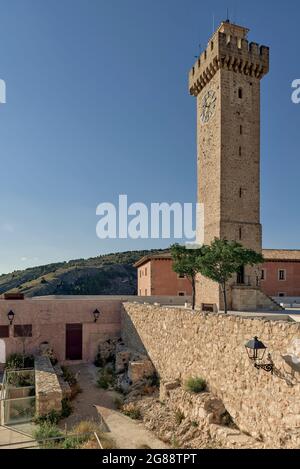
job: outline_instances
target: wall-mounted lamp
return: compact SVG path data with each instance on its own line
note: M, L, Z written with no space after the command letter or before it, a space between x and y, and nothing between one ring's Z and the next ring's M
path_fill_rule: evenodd
M263 361L267 347L262 343L264 342L259 341L258 337L254 337L254 338L245 344L246 349L249 359L254 363L254 367L258 369L263 369L264 371L273 373L274 367L273 363L272 363L270 355L268 355L268 357L269 363L263 363Z
M11 309L7 315L10 325L14 324L13 323L13 322L15 315L13 311Z
M97 308L93 313L94 319L95 324L97 322L99 318L101 313L100 312Z

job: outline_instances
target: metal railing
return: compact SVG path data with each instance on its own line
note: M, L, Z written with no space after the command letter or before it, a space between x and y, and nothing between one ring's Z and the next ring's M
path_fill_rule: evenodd
M48 443L59 443L64 441L69 438L78 439L78 444L82 438L94 436L95 439L100 449L104 449L98 434L97 435L97 431L91 432L80 434L68 434L61 436L35 440L36 439L20 440L21 441L5 444L0 444L0 450L5 448L10 449L38 449L49 448Z

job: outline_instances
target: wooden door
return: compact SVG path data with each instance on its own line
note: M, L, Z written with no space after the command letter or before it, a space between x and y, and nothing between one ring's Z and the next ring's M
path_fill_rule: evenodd
M66 360L82 360L82 324L66 324Z

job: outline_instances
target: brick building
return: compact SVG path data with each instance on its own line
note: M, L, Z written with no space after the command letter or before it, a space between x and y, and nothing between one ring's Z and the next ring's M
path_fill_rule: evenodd
M300 250L263 250L263 254L265 262L261 270L261 289L267 296L274 297L300 297ZM135 264L138 270L138 296L182 296L184 295L189 296L193 293L190 281L177 275L172 269L172 258L170 254L165 253L160 255L147 256L143 258Z
M139 260L135 265L138 270L138 296L192 296L192 289L191 282L186 278L180 276L173 271L172 266L172 259L171 255L167 253L165 253L158 255L146 256Z

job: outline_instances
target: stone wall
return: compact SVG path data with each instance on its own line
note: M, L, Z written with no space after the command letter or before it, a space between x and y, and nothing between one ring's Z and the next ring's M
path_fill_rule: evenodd
M192 313L183 309L166 308L126 303L124 307L123 320L123 339L126 345L142 353L147 352L162 380L166 382L178 379L183 383L189 377L203 377L207 382L210 391L221 400L241 431L246 432L274 447L297 447L300 443L300 407L299 394L300 388L298 372L293 376L292 370L283 359L281 355L287 355L294 341L300 338L300 324L284 321L270 321L263 318L246 318L231 315ZM275 364L275 374L271 374L254 368L253 364L248 359L244 345L246 341L257 335L267 345Z
M36 397L36 415L41 416L46 415L53 410L60 412L62 408L61 402L63 397L63 393L56 373L48 357L35 357L35 375Z

